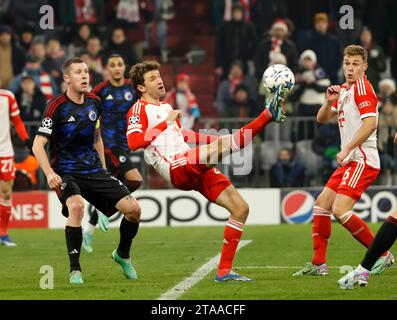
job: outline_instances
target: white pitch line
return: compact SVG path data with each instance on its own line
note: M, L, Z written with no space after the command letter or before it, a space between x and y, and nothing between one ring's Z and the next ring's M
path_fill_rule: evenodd
M241 266L237 267L237 266L233 268L236 269L298 269L303 267L301 266ZM328 266L329 269L339 269L344 266ZM388 269L393 268L397 268L393 266L394 267L388 267Z
M203 265L190 276L184 279L175 286L166 292L161 295L157 300L175 300L200 281L213 269L218 265L221 254L221 252ZM237 251L252 242L252 240L241 240L238 246Z

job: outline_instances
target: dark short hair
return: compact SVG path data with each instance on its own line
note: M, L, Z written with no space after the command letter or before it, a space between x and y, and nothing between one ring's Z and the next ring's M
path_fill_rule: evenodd
M84 63L84 62L81 58L75 57L67 60L62 66L62 70L63 74L68 74L70 67L73 64Z
M133 88L140 94L139 90L137 88L138 85L143 85L144 83L144 75L148 72L155 70L160 70L161 65L160 64L160 63L154 60L147 60L140 63L138 63L132 66L129 73Z
M110 59L115 58L120 58L122 59L124 64L125 64L124 58L119 54L117 53L115 53L110 55L106 58L105 62L105 66L107 65Z

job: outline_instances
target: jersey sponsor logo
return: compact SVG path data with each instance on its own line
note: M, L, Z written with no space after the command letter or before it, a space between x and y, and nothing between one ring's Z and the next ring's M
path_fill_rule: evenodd
M136 124L140 121L140 117L137 115L133 115L129 117L129 122L131 125L135 125Z
M364 108L365 107L369 107L371 105L370 101L364 101L360 103L358 107L360 109Z
M90 111L88 116L91 121L95 121L97 120L97 116L96 112L92 110L93 111Z
M76 121L74 117L72 116L70 116L68 120L68 122L75 122Z
M113 96L110 94L104 99L107 100L113 100Z
M67 184L67 183L64 182L62 183L60 188L62 189L60 190L64 190L66 188Z
M41 125L44 128L48 128L48 129L52 128L53 122L51 118L47 117L43 119Z
M311 221L313 208L314 200L313 196L309 193L302 190L294 191L287 194L283 199L281 205L281 210L282 216L286 222L291 224L300 223L307 223Z
M132 100L133 97L131 92L127 91L128 92L125 92L124 96L125 100L129 101L133 101Z
M121 155L120 157L119 155L119 162L122 163L126 162L127 158L126 157Z

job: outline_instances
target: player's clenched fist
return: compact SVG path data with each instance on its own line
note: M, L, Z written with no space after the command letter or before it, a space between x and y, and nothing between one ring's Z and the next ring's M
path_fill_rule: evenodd
M333 85L329 87L328 87L326 91L326 95L327 103L330 105L332 105L339 97L340 92L341 88L339 85Z
M167 124L170 124L174 122L177 118L181 118L181 110L171 110L168 114L167 118L166 119Z
M62 181L61 177L54 172L53 173L49 173L47 176L47 182L50 188L53 189L60 187L62 183Z

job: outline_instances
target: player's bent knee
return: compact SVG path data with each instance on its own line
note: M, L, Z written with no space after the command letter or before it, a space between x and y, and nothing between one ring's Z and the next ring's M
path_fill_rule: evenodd
M68 204L68 207L69 215L79 219L82 219L84 214L84 202L80 199L73 199L75 200L71 200Z
M232 216L235 220L240 221L245 221L247 218L249 214L249 205L244 201L240 201L234 205L235 209L233 210L232 211Z
M127 220L138 223L140 220L141 212L141 208L137 201L135 200L131 200L126 206L122 212Z

